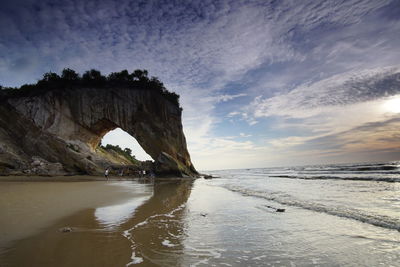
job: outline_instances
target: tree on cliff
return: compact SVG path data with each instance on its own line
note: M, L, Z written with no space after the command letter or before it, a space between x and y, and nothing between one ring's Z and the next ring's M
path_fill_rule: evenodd
M43 79L40 81L51 82L58 82L60 80L60 76L57 74L52 72L48 72L43 75Z
M107 77L103 76L99 70L93 69L87 71L81 76L73 70L69 68L64 68L60 76L56 73L52 72L48 72L44 74L42 79L38 80L37 84L26 84L18 88L2 88L2 98L24 96L30 96L39 95L51 91L61 91L65 89L76 87L84 88L87 87L92 87L111 88L116 86L128 88L135 90L151 90L161 95L166 99L178 106L179 106L179 95L166 89L163 83L156 77L148 78L148 71L144 69L138 69L130 73L126 70L110 73Z
M66 81L79 81L80 79L79 74L77 73L73 70L69 68L64 68L62 72L61 78Z
M100 71L93 69L89 70L91 71L86 71L82 76L82 81L84 85L95 86L101 86L99 87L106 85L106 81L107 81L106 77L102 75Z
M120 72L112 72L107 78L108 81L114 83L121 83L119 82L127 83L133 80L131 76L127 70L123 70Z
M132 154L132 150L130 148L126 148L125 147L124 152L131 156Z
M60 76L57 74L53 72L48 72L44 74L42 79L37 82L37 84L36 84L39 89L44 92L49 89L53 90L58 88L63 87L62 81ZM28 85L26 88L23 89L28 90L32 88L32 87Z
M108 144L105 146L101 146L102 149L109 151L111 151L111 150L119 154L127 159L133 163L137 163L137 159L136 159L135 155L132 155L132 150L128 148L126 148L122 149L119 145L114 145Z
M131 74L133 78L134 81L146 81L150 80L148 78L148 71L144 69L142 70L138 69L136 70Z

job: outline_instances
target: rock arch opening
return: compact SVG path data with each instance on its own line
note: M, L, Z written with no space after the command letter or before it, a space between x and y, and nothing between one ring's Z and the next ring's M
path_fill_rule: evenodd
M108 131L102 138L100 144L103 146L109 145L118 146L123 150L128 149L131 151L131 155L136 159L140 161L144 161L153 160L150 155L147 154L140 145L135 138L120 128L115 128Z

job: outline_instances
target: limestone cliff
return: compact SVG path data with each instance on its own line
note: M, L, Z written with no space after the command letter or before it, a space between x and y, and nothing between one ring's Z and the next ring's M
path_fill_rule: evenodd
M51 90L35 96L6 97L1 100L0 107L0 174L22 173L36 164L38 168L42 167L47 164L57 174L64 174L85 173L94 175L102 173L105 167L109 162L96 149L103 136L111 130L119 127L134 137L146 152L155 160L156 169L159 174L167 174L195 176L197 173L190 159L182 126L181 117L181 108L155 91L136 88L85 88L79 87L66 90Z

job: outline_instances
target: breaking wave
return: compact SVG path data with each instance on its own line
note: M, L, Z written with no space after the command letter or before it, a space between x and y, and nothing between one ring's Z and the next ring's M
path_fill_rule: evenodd
M330 176L310 176L290 175L271 175L268 177L273 178L282 178L293 179L314 180L340 180L361 181L369 181L388 182L400 182L400 177L359 177L361 176L355 177L350 177Z
M242 188L235 186L223 186L228 190L239 193L245 196L249 196L261 198L279 203L283 205L297 207L309 210L316 212L325 213L331 215L355 220L372 225L395 230L400 231L400 222L398 219L392 218L388 216L375 214L348 207L342 206L329 206L322 204L309 201L301 200L297 199L292 196L278 192L270 192L251 190Z

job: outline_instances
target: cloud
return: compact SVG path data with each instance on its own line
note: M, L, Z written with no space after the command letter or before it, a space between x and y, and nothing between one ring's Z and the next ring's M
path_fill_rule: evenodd
M13 1L5 0L0 3L0 80L3 85L20 85L27 82L35 82L45 71L59 71L66 66L81 72L91 68L98 68L104 73L125 69L145 68L162 80L168 88L180 94L183 108L184 126L190 150L200 162L210 158L209 146L215 148L215 156L228 154L234 157L248 153L247 160L257 151L257 158L268 154L268 148L257 150L255 143L224 143L224 138L216 135L214 131L225 118L216 113L216 107L224 107L228 118L233 119L238 113L253 126L268 116L306 119L304 129L317 125L333 128L339 124L339 119L334 119L335 111L345 116L339 107L348 106L355 111L364 107L361 103L396 94L398 72L385 67L398 64L400 39L397 35L400 25L396 15L384 16L398 3L394 1L351 0L342 2L322 1L238 1L234 0L181 2L177 1L47 1ZM254 97L252 104L243 109L231 103L235 98L239 102ZM301 127L284 120L279 127ZM329 125L324 124L324 116L335 121ZM220 144L233 149L229 152L220 149ZM248 133L246 128L237 131Z
M303 165L308 164L337 163L370 161L388 161L398 159L400 155L399 135L398 131L400 124L400 117L398 114L387 119L376 122L365 123L347 130L319 136L292 136L285 138L279 138L265 141L270 145L262 147L258 147L258 151L262 151L267 164L289 166L296 164ZM257 160L255 156L253 160Z
M378 99L395 95L400 93L400 67L389 67L385 68L359 71L354 71L338 75L310 84L304 84L285 94L278 95L270 98L264 98L261 96L257 96L248 107L244 109L243 115L246 119L250 116L254 119L271 116L281 116L295 118L307 118L315 116L329 110L342 109L346 106Z
M250 134L240 133L239 136L245 138L253 136Z
M332 146L336 146L340 141L331 139L330 136L342 135L343 133L354 134L354 138L364 138L358 134L359 130L362 125L375 124L388 120L398 115L399 110L395 109L389 110L387 104L396 101L400 100L400 94L392 97L386 97L374 100L342 106L343 105L334 106L320 107L312 111L315 113L311 116L308 114L301 119L283 119L279 121L274 125L270 125L270 127L288 132L290 136L271 139L267 142L278 148L291 148L289 147L309 143L310 140L325 140L324 138L329 137L330 145L326 142L318 147L322 150ZM302 136L296 136L295 132L300 132ZM357 132L351 132L357 128Z
M242 94L230 95L226 95L228 94L222 95L220 95L216 97L218 103L219 102L226 102L234 99L240 97L247 96L247 94L241 93Z
M244 163L250 164L253 160L253 166L261 166L263 165L259 162L264 160L260 156L258 161L254 161L254 152L258 150L257 146L251 141L237 141L233 140L229 137L215 138L209 138L207 137L195 144L192 144L191 149L197 152L192 154L192 159L196 164L198 169L203 170L217 169L232 168L232 166L240 166ZM207 141L207 145L203 144Z
M2 15L5 27L1 27L1 43L5 44L6 51L14 53L28 47L36 47L43 64L58 72L67 62L80 70L96 67L108 72L123 68L144 67L157 74L170 85L179 85L199 86L207 81L211 88L217 89L229 81L239 79L241 75L265 62L280 62L303 59L304 55L296 51L290 41L294 30L308 31L325 22L333 22L339 24L349 24L358 22L362 16L386 4L387 1L372 2L366 1L349 1L341 5L334 6L324 3L298 3L294 5L289 1L281 1L277 3L234 1L203 1L186 4L163 1L156 1L141 3L129 1L120 1L116 3L112 1L68 1L61 2L39 1L27 1L22 5L14 5L6 0Z
M398 132L400 125L400 116L398 115L389 119L376 122L369 122L345 131L308 140L300 145L298 149L310 148L311 147L319 148L320 154L324 152L330 152L329 156L335 155L338 156L345 156L358 154L359 155L371 153L388 152L393 152L397 151L397 154L400 155L400 145L398 141L400 140L400 135ZM383 156L381 160L386 160Z

